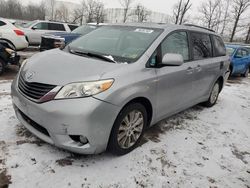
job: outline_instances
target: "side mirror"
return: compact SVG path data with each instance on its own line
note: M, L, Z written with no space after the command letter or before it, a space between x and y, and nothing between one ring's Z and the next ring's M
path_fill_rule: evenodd
M179 54L172 53L168 53L164 55L162 60L162 64L164 65L175 66L179 66L183 64L184 63L183 56Z
M37 26L33 26L32 29L35 30L39 28Z

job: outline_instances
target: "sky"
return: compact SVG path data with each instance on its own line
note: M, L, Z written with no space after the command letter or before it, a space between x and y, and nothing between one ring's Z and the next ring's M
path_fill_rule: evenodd
M177 0L134 0L133 6L139 3L142 4L149 9L153 11L159 12L167 14L172 15L172 9ZM119 0L99 0L102 1L104 3L106 8L120 8L121 6L119 2ZM201 3L203 1L199 0L192 0L192 11L197 12L197 5ZM25 2L23 3L27 4L30 2L34 3L38 3L42 0L22 0L19 2ZM62 0L65 1L76 3L80 3L82 1L80 0Z

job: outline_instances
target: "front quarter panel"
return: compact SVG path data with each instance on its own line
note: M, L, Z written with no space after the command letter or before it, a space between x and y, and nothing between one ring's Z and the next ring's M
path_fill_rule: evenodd
M144 97L150 101L154 112L155 110L157 81L156 73L154 68L146 68L145 63L148 59L146 55L141 61L131 64L126 65L124 69L122 69L118 72L113 72L103 75L102 79L110 78L114 78L115 81L110 89L106 91L94 96L96 98L113 104L120 107L121 109L128 103L132 100L139 97ZM152 119L152 121L154 117L154 113Z

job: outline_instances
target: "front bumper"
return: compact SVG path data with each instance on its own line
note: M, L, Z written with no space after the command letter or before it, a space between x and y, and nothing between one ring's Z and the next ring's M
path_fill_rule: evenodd
M85 98L61 100L54 100L40 104L33 102L24 97L18 90L16 81L13 81L11 91L12 99L17 118L28 130L44 141L70 151L82 154L89 154L100 153L106 150L111 130L116 117L118 114L120 109L116 106L96 99L91 97ZM70 135L83 135L88 139L88 143L83 145L71 139ZM44 130L42 132L40 128Z

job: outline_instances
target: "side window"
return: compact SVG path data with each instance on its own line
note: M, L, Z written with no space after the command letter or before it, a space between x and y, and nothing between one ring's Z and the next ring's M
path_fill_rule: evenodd
M69 27L71 31L72 31L77 28L79 27L76 25L72 25L68 24Z
M212 46L211 42L210 37L208 34L198 33L191 33L191 39L193 51L193 56L194 60L198 60L206 58L212 57Z
M49 23L49 30L54 30L61 31L65 31L65 28L63 24L55 23Z
M44 22L41 22L37 24L32 27L39 30L48 30L48 23Z
M162 51L162 56L163 56L167 53L174 53L179 54L183 56L184 61L189 60L189 53L188 40L187 33L185 32L175 32L169 36L163 41L161 45Z
M6 25L6 23L2 21L0 21L0 26L2 26Z
M248 51L246 49L242 49L242 56L245 57L249 55Z
M214 54L216 57L221 56L225 56L226 54L226 49L224 43L220 37L216 36L212 36L214 45L214 53L216 54Z
M235 55L237 59L238 58L242 58L243 57L242 50L243 49L238 49Z

